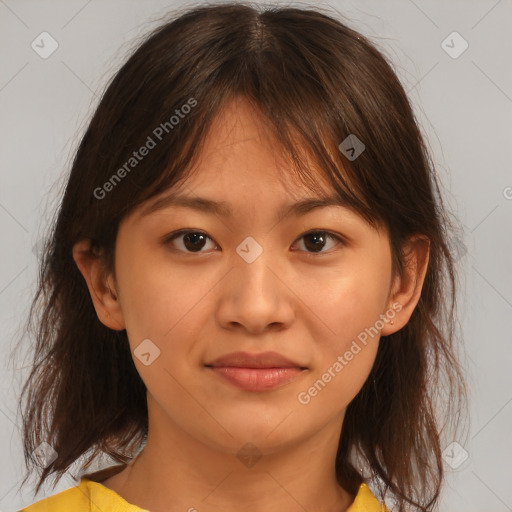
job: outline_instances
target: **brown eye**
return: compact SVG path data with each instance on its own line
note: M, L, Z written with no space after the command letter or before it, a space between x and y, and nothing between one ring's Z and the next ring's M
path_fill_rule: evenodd
M166 240L166 243L171 243L172 246L178 250L184 252L193 252L191 253L207 252L202 250L209 240L214 241L204 233L199 231L183 230L176 233Z
M337 241L338 243L342 243L343 241L340 237L329 232L325 231L313 231L303 235L299 240L305 239L304 240L303 244L307 252L318 253L322 253L329 252L322 250L326 247L330 248L329 247L328 241L331 240ZM335 246L338 244L334 244L334 248Z

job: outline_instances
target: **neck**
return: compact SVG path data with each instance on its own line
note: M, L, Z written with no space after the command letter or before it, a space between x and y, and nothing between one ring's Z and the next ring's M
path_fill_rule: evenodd
M149 431L147 443L143 451L122 471L103 483L121 496L128 502L153 512L197 511L226 512L245 510L253 512L275 512L285 510L292 512L314 511L319 512L344 512L355 498L339 485L335 477L334 462L328 455L337 451L332 449L338 443L339 436L320 434L298 444L280 448L271 453L261 454L257 449L248 445L237 455L216 450L191 439L185 444L181 438L177 443L167 432L165 437L158 431Z

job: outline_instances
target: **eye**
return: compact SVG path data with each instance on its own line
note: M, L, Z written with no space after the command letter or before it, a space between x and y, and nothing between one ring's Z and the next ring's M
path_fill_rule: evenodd
M202 250L209 240L213 243L213 239L201 231L193 230L181 230L165 238L165 243L173 245L178 251L192 253L196 253L207 252ZM302 242L307 252L316 253L325 253L328 251L323 251L326 245L326 241L329 239L338 243L343 243L343 239L339 236L327 231L318 230L311 231L301 236L298 240L305 239L306 243ZM218 247L215 243L213 248ZM337 245L335 242L334 247Z
M326 231L318 230L316 231L311 231L301 236L298 240L304 239L306 241L302 243L308 252L310 250L314 253L325 253L329 251L321 251L326 245L326 240L330 239L338 242L339 243L343 243L343 239L333 233ZM334 248L335 246L338 244L334 244Z
M180 230L165 240L165 243L170 243L178 246L177 249L183 252L190 252L194 253L205 252L200 250L204 247L207 240L213 240L203 232L191 230ZM174 244L175 239L178 243Z

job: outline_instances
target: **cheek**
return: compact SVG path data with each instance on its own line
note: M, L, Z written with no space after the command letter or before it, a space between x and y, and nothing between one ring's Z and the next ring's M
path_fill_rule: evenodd
M332 415L336 415L345 410L363 386L371 370L377 352L378 341L366 345L356 342L349 345L348 349L335 358L318 372L315 372L297 396L297 400L303 407L310 406L318 410L319 416L327 411L331 411Z
M120 285L119 298L128 340L134 363L140 376L149 389L153 388L153 379L160 380L165 377L161 373L161 362L166 359L168 350L163 342L165 338L164 334L171 329L175 321L172 309L168 307L171 302L175 304L176 300L171 291L177 289L172 285L172 275L164 272L152 261L148 261L146 254L136 247L128 246L121 243L116 250L118 255L116 263L116 272ZM180 309L174 305L174 309Z
M384 326L381 316L385 311L391 277L390 256L383 250L378 259L371 254L356 257L347 262L341 277L329 279L327 284L318 295L311 298L318 307L318 316L329 329L322 329L322 333L328 332L327 336L318 336L318 343L311 375L307 382L307 387L303 387L303 395L298 397L300 403L304 404L315 401L316 406L338 411L346 407L359 391L369 375L377 353L381 330Z
M324 414L328 411L334 416L344 410L361 389L368 377L376 357L380 337L377 323L381 312L382 301L377 299L362 288L356 286L344 288L337 298L329 301L324 312L333 333L319 341L311 368L311 374L297 396L298 404L307 405L311 403L313 409L317 408L318 414Z
M363 256L346 262L343 267L338 270L338 276L331 275L323 287L316 287L316 294L311 299L318 309L318 315L329 329L329 337L339 350L343 350L348 343L366 329L374 326L382 314L384 314L391 280L390 269L385 258L377 264L370 259Z
M118 250L119 257L116 263L116 269L119 279L123 284L120 295L121 307L128 335L134 342L140 338L153 338L163 340L186 315L191 308L208 289L207 283L191 279L192 275L171 267L162 250L151 250L141 245L131 245L120 243Z
M146 384L154 379L153 384L157 386L161 379L168 381L169 375L163 374L157 379L155 374L156 368L166 368L173 373L179 372L180 362L197 358L199 348L196 341L200 339L200 332L204 325L197 319L207 319L211 316L208 311L212 307L208 299L208 295L223 275L206 275L201 279L197 279L197 271L184 271L171 267L165 258L149 251L130 247L122 253L120 248L119 254L129 254L125 259L120 255L117 265L118 281L123 283L120 296L123 317L130 346L137 369ZM154 363L146 366L138 356L141 352L145 353L149 352Z

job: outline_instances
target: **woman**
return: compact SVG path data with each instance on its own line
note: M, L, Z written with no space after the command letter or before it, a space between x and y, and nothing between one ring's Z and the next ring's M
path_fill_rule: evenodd
M440 432L444 422L434 407L437 400L449 409L445 418L457 418L465 391L453 343L455 277L445 213L433 168L404 90L383 55L363 35L316 9L277 8L234 3L193 8L159 27L138 48L111 81L78 148L63 200L43 261L37 301L43 302L33 371L25 386L24 446L27 463L44 466L38 487L52 474L62 475L80 457L89 456L82 470L103 453L121 464L81 476L78 485L23 509L27 512L70 510L166 511L263 510L373 511L378 510L432 510L438 501L443 476ZM47 429L42 419L46 412L52 418Z

